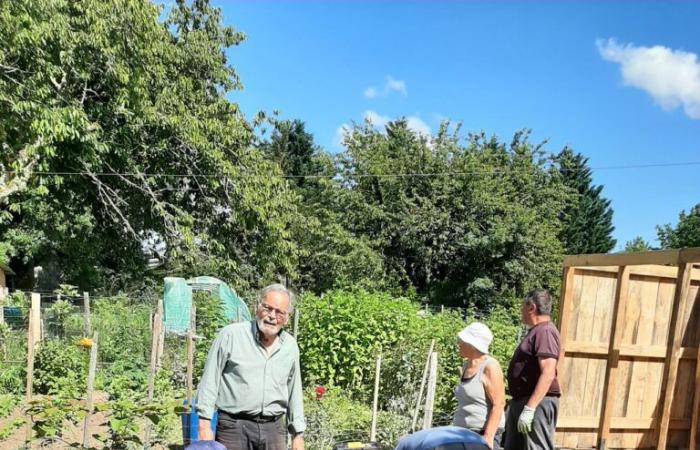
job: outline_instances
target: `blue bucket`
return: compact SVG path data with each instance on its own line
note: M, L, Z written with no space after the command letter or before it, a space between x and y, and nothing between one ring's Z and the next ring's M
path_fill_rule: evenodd
M199 418L194 408L194 402L189 413L185 413L181 416L183 436L183 443L185 446L191 443L199 440L198 431L198 426ZM218 415L218 411L215 411L212 417L211 424L212 432L215 432ZM187 404L186 399L183 404Z

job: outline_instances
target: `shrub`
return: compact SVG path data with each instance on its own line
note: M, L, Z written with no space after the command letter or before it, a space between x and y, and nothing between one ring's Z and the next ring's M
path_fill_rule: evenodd
M59 396L65 398L75 398L84 395L85 390L89 356L89 352L75 345L67 344L61 341L53 339L48 339L42 342L36 355L34 370L34 391L38 394L46 394Z

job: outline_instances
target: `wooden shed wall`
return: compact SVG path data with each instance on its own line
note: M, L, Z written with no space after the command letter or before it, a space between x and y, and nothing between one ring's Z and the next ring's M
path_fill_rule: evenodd
M657 448L665 394L662 388L673 375L667 367L673 367L669 353L677 326L680 334L674 395L670 401L666 449L689 449L691 421L695 404L698 347L700 340L700 270L688 270L690 282L684 299L675 299L678 269L672 266L641 266L627 266L625 281L620 283L620 267L571 267L566 269L562 298L562 341L565 353L559 367L563 395L561 399L556 439L556 446L566 449L598 448L601 443L608 449L626 449ZM676 327L672 329L674 302L679 305Z

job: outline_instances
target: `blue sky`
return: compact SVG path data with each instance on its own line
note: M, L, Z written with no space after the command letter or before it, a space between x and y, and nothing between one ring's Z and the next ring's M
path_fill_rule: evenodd
M604 195L612 200L618 249L638 234L656 244L655 224L676 223L679 212L700 202L700 165L609 170L613 166L700 162L700 2L584 2L352 1L305 1L213 1L222 8L225 22L248 34L248 40L228 53L242 79L245 90L230 95L249 116L260 110L279 110L282 117L303 119L319 145L330 151L339 151L337 135L340 126L372 115L376 123L406 115L417 130L435 131L443 118L462 122L464 131L484 131L508 142L516 129L532 128L532 141L549 140L548 151L557 152L566 144L590 158L596 184L604 184Z

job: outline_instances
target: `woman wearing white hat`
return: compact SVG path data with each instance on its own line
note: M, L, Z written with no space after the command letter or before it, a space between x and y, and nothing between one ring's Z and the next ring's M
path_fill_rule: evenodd
M482 434L488 445L495 450L500 449L500 442L505 424L504 408L505 404L505 391L502 371L498 362L489 355L489 346L493 338L492 333L487 326L478 322L471 324L458 333L458 342L460 355L467 360L460 372L460 380L454 392L458 402L458 407L454 416L454 425L464 427Z

